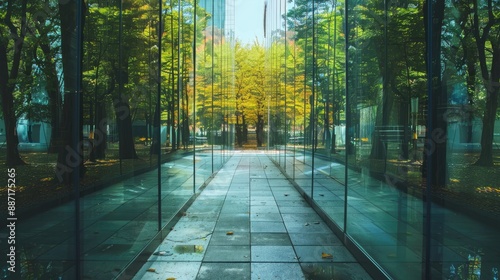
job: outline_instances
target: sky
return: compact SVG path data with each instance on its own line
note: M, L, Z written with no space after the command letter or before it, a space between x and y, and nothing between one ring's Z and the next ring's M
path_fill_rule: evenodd
M257 38L260 43L263 43L263 24L264 4L264 0L235 0L235 34L237 39L244 44L253 44L256 38Z

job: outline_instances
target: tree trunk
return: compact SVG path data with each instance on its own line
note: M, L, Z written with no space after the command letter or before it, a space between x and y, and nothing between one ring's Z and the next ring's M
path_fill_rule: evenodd
M479 158L475 164L482 166L493 166L493 147L494 127L498 105L498 97L500 85L500 46L492 43L493 47L491 69L491 80L484 80L486 90L487 88L486 106L483 118L483 126L481 138L481 152Z
M95 129L94 136L94 147L93 152L96 159L106 159L107 137L107 126L108 124L106 114L106 107L105 103L98 103L96 107Z
M437 0L434 4L433 14L429 15L424 11L424 19L426 35L430 35L431 41L426 43L427 53L431 52L432 56L426 62L428 69L430 69L432 75L430 79L432 90L429 97L432 110L428 114L431 126L429 126L426 133L427 145L424 151L424 160L422 168L422 176L425 178L430 171L430 184L435 187L442 187L446 185L447 181L447 136L447 123L443 115L448 102L447 93L443 88L443 84L441 74L441 35L444 16L444 9L445 5L444 0ZM428 26L429 17L432 17L432 27ZM428 33L432 30L431 34Z
M49 144L48 153L56 153L61 145L60 136L60 107L62 103L58 76L56 67L47 36L48 35L39 31L39 33L43 35L43 40L40 44L40 47L44 55L44 59L45 75L47 80L46 87L45 87L48 95L48 99L50 115L51 132L51 136Z
M133 141L132 126L132 117L130 111L130 107L127 101L123 100L118 100L114 105L116 115L118 132L119 136L119 153L121 159L137 159L138 157L136 153L134 139Z
M178 125L176 121L176 116L175 112L176 108L175 103L175 90L173 74L172 74L171 78L172 88L169 99L170 99L168 107L169 107L168 114L170 115L169 119L170 121L171 133L170 137L171 141L172 151L176 150L178 146L177 141L177 127Z
M183 97L181 102L182 104L182 142L185 150L188 147L189 143L190 136L189 123L189 110L188 112L189 105L188 107L189 101L187 91L187 86L183 86L182 95ZM193 135L193 145L195 145L195 135Z
M247 143L248 141L248 124L246 122L245 116L243 116L242 119L242 141L243 143Z
M394 92L390 90L390 76L393 76L389 68L391 67L388 55L387 36L387 29L384 32L384 39L386 44L381 44L377 52L379 57L378 62L378 67L382 76L383 82L381 106L380 104L377 108L377 114L375 122L375 132L373 135L373 141L370 154L370 159L387 159L387 143L382 141L376 129L378 127L383 127L389 125L390 117L392 110L394 99Z
M401 141L401 155L400 153L401 158L406 160L409 159L409 141L411 132L409 129L409 101L404 100L400 104L400 109L399 116L400 120L399 123L403 128L403 137Z
M14 113L12 92L7 92L4 88L6 84L2 81L0 81L0 84L2 84L2 104L3 116L5 124L7 149L6 148L7 155L7 159L6 163L9 167L18 165L22 165L26 163L21 159L18 149L18 140L16 124L17 126L17 120ZM0 60L2 59L3 55L0 54ZM0 70L0 75L2 75L2 70ZM2 52L1 45L0 47L0 52Z
M158 102L155 107L155 111L153 117L153 133L152 142L150 148L150 154L153 155L158 155L159 151L159 147L161 144L161 133L158 133L160 125L160 116L159 112L160 108L160 104Z
M264 119L262 115L258 115L258 118L256 128L257 147L262 147L263 142L264 138Z
M389 120L390 112L392 112L393 99L388 90L384 90L381 104L377 108L377 114L375 122L375 127L381 127L385 126L389 124ZM375 130L373 134L372 141L372 145L370 155L370 159L385 159L387 155L386 147L386 143L383 142L376 130ZM388 86L388 82L384 82L384 87Z
M16 123L16 118L11 118L8 122L4 113L4 118L6 130L7 153L7 166L12 166L23 165L27 164L21 159L18 149L18 145L19 141L18 142L17 128L15 127Z
M475 163L476 165L485 166L493 166L493 146L494 126L496 117L496 113L498 105L498 91L491 87L487 91L486 106L483 118L483 125L481 137L481 151L479 159Z
M475 49L472 50L468 44L467 38L463 38L464 43L462 44L464 51L464 57L466 60L467 74L466 81L467 85L467 89L468 103L464 106L467 124L466 125L466 136L465 143L472 143L473 129L473 125L472 125L474 117L473 110L473 100L476 89L476 66L477 58L472 54L476 54Z
M446 91L443 87L443 83L441 79L438 80L441 70L440 61L438 60L434 64L434 71L433 69L434 76L433 81L434 81L432 98L433 110L431 114L432 118L433 129L431 131L427 131L427 139L431 139L431 141L434 145L434 151L430 155L432 163L432 171L431 182L434 187L443 187L447 184L448 178L447 163L447 123L444 116L446 105L447 107L448 96Z
M77 7L78 0L59 2L59 8L61 20L61 36L63 75L65 92L64 96L63 113L62 122L60 127L61 131L61 146L59 150L56 168L56 176L59 181L69 185L72 181L72 177L75 171L79 173L80 178L84 176L85 171L83 163L83 151L82 147L83 139L83 96L81 90L81 67L83 59L83 49L82 45L85 5L82 0L82 7ZM77 9L82 9L82 22L76 22Z
M486 102L486 106L483 118L483 126L481 138L481 151L480 156L475 164L482 166L493 166L493 145L494 127L498 105L498 95L500 88L500 45L498 41L499 35L496 33L492 34L498 25L498 19L494 17L492 0L488 1L488 22L484 27L479 23L478 6L478 1L474 1L474 24L473 28L477 46L479 62L484 85L487 91ZM491 53L491 63L487 61L487 42L488 40L492 48ZM491 69L488 74L488 65L491 65ZM481 29L482 34L479 33Z
M243 126L244 125L240 124L240 119L238 115L236 118L236 127L235 125L236 131L236 140L238 148L243 146Z
M3 33L3 29L0 29L0 89L2 104L2 110L6 133L6 143L7 145L6 164L10 166L22 165L26 163L21 159L18 148L19 142L17 132L17 119L15 113L13 92L16 86L10 81L15 81L18 75L21 58L21 52L23 47L26 30L26 12L27 0L23 0L21 14L21 29L19 35L16 28L10 21L10 16L5 18L4 21L11 31L8 36ZM13 39L13 49L14 53L12 61L10 62L11 68L9 74L9 61L7 57L9 43L8 40L3 40L8 37ZM9 1L7 8L8 16L12 11L12 1Z

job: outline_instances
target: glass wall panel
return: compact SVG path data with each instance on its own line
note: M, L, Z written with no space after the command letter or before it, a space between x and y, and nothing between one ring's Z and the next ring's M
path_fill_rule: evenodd
M189 104L190 112L190 140L194 148L193 159L193 163L195 171L194 184L195 189L198 189L208 178L212 172L211 160L209 160L209 139L206 130L206 121L204 118L204 104L202 103L205 99L206 89L205 77L207 72L204 67L205 51L205 32L207 28L208 16L205 6L201 6L196 0L193 6L193 31L194 41L192 53L193 67L193 72L190 77L191 97Z
M291 94L287 95L287 100L291 99L293 111L291 117L288 142L290 151L295 154L295 158L292 164L293 169L290 173L297 183L306 193L310 195L312 191L312 179L314 175L312 171L312 140L311 136L313 132L311 124L313 119L312 101L314 101L313 92L313 61L312 36L313 29L310 23L312 19L312 3L308 3L295 1L287 6L287 25L289 28L293 41L289 41L291 59L293 63Z
M159 61L159 3L144 6L134 2L112 1L95 1L90 3L85 17L84 52L85 58L82 69L84 90L84 110L83 115L84 129L93 145L91 156L85 167L98 169L98 174L88 173L96 177L96 181L87 183L92 187L94 192L82 193L82 277L92 278L117 276L122 270L145 246L145 241L154 237L159 228L158 185L157 172L153 171L162 160L159 156L157 105L157 88Z
M348 191L348 201L346 229L348 234L391 275L400 275L403 270L413 279L422 279L421 261L424 257L422 249L423 233L423 204L420 197L416 197L407 192L407 184L401 184L409 175L418 173L418 163L410 161L410 98L424 91L425 81L423 29L421 10L417 8L421 3L407 3L389 6L383 1L373 2L348 2L347 93L347 160L349 168L347 181Z
M343 18L342 10L343 2L315 1L314 6L314 43L313 48L315 60L314 65L314 123L314 139L313 166L314 170L313 193L312 197L316 202L335 222L340 228L344 228L345 184L345 152L337 142L337 131L341 131L345 123L341 123L340 117L344 110L345 91L344 86L345 76L344 33L342 28Z
M496 97L498 78L496 74L497 37L490 32L497 29L496 5L482 5L473 1L456 3L414 1L389 4L385 1L351 1L346 3L319 1L293 1L287 9L287 24L294 37L293 52L294 78L301 78L301 98L295 97L294 112L287 141L288 150L294 154L292 168L280 160L280 153L276 160L294 180L332 219L345 233L387 273L396 279L428 279L433 278L472 279L497 277L498 260L486 244L497 244L490 236L496 236L499 230L489 225L496 223L495 169ZM291 83L287 75L286 83L294 88L293 93L298 95L297 80ZM268 69L276 62L270 59ZM276 7L278 0L269 7ZM276 12L270 16L280 17Z
M233 41L224 39L224 28L226 15L225 2L208 12L196 1L118 1L112 0L78 1L57 2L50 1L1 3L2 17L0 49L2 96L2 120L0 128L0 159L7 173L8 184L2 188L2 218L11 223L11 227L1 229L0 236L15 236L15 243L2 242L2 251L9 253L8 262L2 261L2 278L15 279L112 279L118 276L132 278L126 268L149 245L160 241L156 235L178 216L180 210L203 184L232 155L229 151L234 140L233 69L234 62ZM204 96L207 88L212 88L210 97Z
M266 52L266 98L267 134L266 145L271 157L274 161L279 162L280 154L282 127L284 107L284 96L282 90L282 86L284 79L282 65L282 59L284 55L284 32L280 23L281 19L280 1L269 2L268 10L269 20L268 18L269 26L265 26L269 29L269 34L266 34L266 40L265 44Z
M465 279L484 279L497 278L500 261L497 237L499 230L491 225L497 224L498 211L497 178L499 174L496 142L498 133L497 97L499 88L498 59L500 53L498 31L500 27L498 5L492 1L488 4L477 1L468 1L452 3L437 1L430 6L432 18L424 16L427 30L427 47L433 51L427 57L427 61L432 61L427 68L427 77L434 82L428 85L428 97L419 100L426 108L419 105L416 114L417 124L426 125L426 138L422 168L427 180L427 195L432 196L433 203L427 207L428 214L433 218L427 222L429 238L425 240L430 261L425 275L440 275ZM424 111L425 123L419 117L420 111Z
M160 1L76 0L57 3L50 1L10 1L0 4L0 89L2 93L2 120L0 128L0 156L8 184L1 189L2 219L7 220L7 227L0 230L7 259L2 265L2 277L26 279L69 279L131 277L126 266L151 244L161 241L161 230L174 222L181 208L232 155L234 147L263 149L332 221L339 234L394 279L497 279L500 260L498 255L497 116L500 64L498 4L494 2L461 1L457 2L412 0L394 3L380 0L342 1L267 1L265 41L243 46L234 39L234 5L233 1L177 0Z
M314 198L317 202L329 215L336 216L335 222L343 227L345 183L345 153L342 147L343 139L341 135L345 127L344 109L345 84L344 55L344 36L342 27L343 15L341 10L343 3L323 1L293 1L286 8L286 28L287 46L282 54L286 57L284 71L286 75L285 99L287 111L284 124L287 151L291 157L290 163L279 158L277 161L306 193Z
M40 1L33 3L29 1L5 1L0 4L2 22L0 26L0 73L2 114L0 122L0 157L4 181L0 188L0 201L2 225L0 230L2 255L1 260L2 278L11 279L56 278L61 277L75 278L79 273L77 268L81 247L75 246L81 239L77 234L82 227L78 214L79 208L78 193L81 187L76 183L84 172L83 164L87 150L82 149L82 124L79 114L82 110L82 88L80 68L82 60L81 45L83 7L80 2L68 1L60 4L50 1ZM48 209L55 198L65 203L61 207L34 217L42 209Z

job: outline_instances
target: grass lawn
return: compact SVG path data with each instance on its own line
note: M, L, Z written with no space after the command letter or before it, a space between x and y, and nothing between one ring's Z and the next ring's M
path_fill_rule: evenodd
M16 183L15 192L16 212L18 215L24 212L33 210L50 201L68 199L72 191L72 187L59 182L55 175L55 170L57 158L57 154L50 154L43 152L30 152L28 153L21 153L21 157L28 164L15 167L16 173ZM87 160L84 164L86 172L80 186L82 190L98 187L107 181L118 178L120 174L124 175L129 174L135 171L155 166L157 161L157 156L149 157L149 147L142 145L136 145L136 149L139 159L125 159L121 161L121 169L117 149L112 146L108 149L106 154L107 158L93 162ZM0 188L0 205L1 209L7 209L7 187L5 185ZM7 177L7 167L5 164L5 151L0 151L0 166Z
M479 213L483 214L488 219L493 218L500 222L500 150L494 150L494 159L495 165L491 167L485 167L474 165L479 157L479 152L471 152L459 151L448 153L448 182L446 186L432 189L434 200L442 204L447 205L461 211L468 211L476 215ZM426 185L425 178L422 178L421 169L421 161L415 161L398 159L398 155L394 154L387 161L379 160L360 159L352 157L349 158L350 166L378 171L381 175L385 174L384 170L405 185L409 187L412 193L421 194L425 191ZM345 161L345 153L332 156L340 161Z

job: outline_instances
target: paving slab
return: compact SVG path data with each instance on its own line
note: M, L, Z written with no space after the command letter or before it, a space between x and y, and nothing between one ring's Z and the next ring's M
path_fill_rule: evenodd
M235 152L235 153L206 187L160 246L134 279L168 279L164 276L171 275L177 279L326 279L371 279L333 233L284 176L264 152ZM356 278L336 278L348 275L349 269L353 269ZM157 274L146 271L155 266L155 271L161 274L163 278L158 278ZM321 253L330 253L332 258L323 258Z

